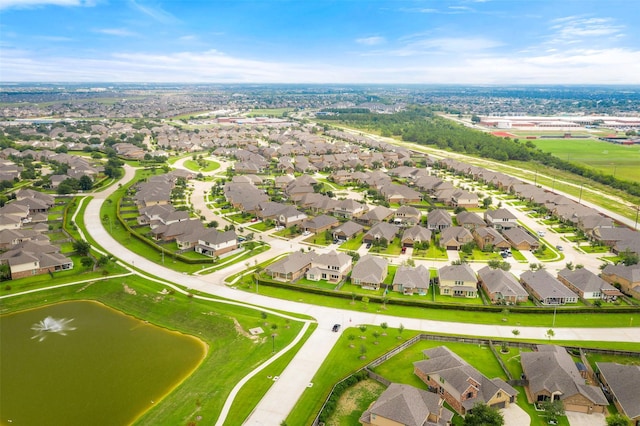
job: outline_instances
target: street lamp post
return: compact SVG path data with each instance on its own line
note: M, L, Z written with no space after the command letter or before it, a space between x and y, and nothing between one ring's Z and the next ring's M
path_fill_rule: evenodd
M585 184L581 184L580 189L579 200L579 204L581 204L581 200L582 196L583 186Z
M640 206L636 206L636 216L634 228L635 229L637 230L638 220L638 216L640 212Z
M271 335L272 339L272 353L275 353L275 333L274 333Z

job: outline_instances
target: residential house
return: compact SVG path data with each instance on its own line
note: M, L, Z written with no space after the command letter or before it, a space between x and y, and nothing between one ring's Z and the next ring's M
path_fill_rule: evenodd
M0 232L0 250L10 250L12 247L25 241L43 241L48 242L49 238L46 236L35 230L27 229L2 229Z
M187 243L182 237L187 236L196 237L203 234L205 230L204 226L200 220L196 219L190 219L190 220L174 222L167 225L161 224L151 230L151 234L158 240L167 241L171 241L181 239L182 248L188 248L198 239L193 239Z
M231 230L224 232L219 231L215 229L210 229L209 231L201 235L198 239L197 245L195 247L195 251L204 255L211 256L220 256L237 248L238 244L237 236L234 230Z
M401 185L389 183L380 188L379 192L382 194L389 203L404 204L417 203L421 201L422 195L421 193L405 185Z
M596 366L598 371L598 376L619 413L631 420L631 426L640 426L640 393L637 386L640 382L640 366L636 365L628 365L611 362L596 362Z
M471 212L466 211L462 211L456 215L456 221L458 225L470 230L474 230L474 229L482 227L486 227L486 222L478 214Z
M634 297L640 299L640 264L627 266L620 264L616 265L608 264L602 271L601 275L602 279L615 286L619 284L621 291Z
M479 204L479 199L477 194L469 191L463 190L458 190L453 192L451 196L450 204L454 207L471 208L477 208Z
M273 279L288 282L294 282L306 273L310 269L312 260L317 255L312 252L303 253L301 252L294 252L282 259L281 259L266 267L265 272Z
M458 265L448 265L443 267L438 270L438 274L439 294L456 297L471 298L477 297L477 280L475 272L467 263Z
M528 250L533 251L537 250L540 246L538 239L532 236L521 228L511 228L509 229L504 229L502 233L505 238L510 244L514 248L521 251L524 250Z
M404 384L391 383L387 389L378 397L362 415L359 420L362 426L446 426L451 424L454 413L443 406L443 399L438 395Z
M459 250L463 245L475 241L471 233L468 229L459 226L455 226L444 229L441 233L439 240L439 245L444 248L448 250Z
M577 303L578 299L577 294L570 290L543 268L536 271L525 271L520 276L520 281L525 289L544 305L563 305L567 303Z
M334 217L326 215L321 215L316 217L309 219L304 220L301 225L302 229L306 231L318 234L322 232L327 231L340 225L340 222Z
M411 295L415 294L424 295L428 294L430 279L430 273L429 269L422 265L415 267L401 265L398 268L394 277L392 286L394 291L400 292L406 295Z
M421 243L423 242L430 243L432 235L431 231L419 225L415 225L411 227L404 230L401 240L402 247L414 247L414 243Z
M307 279L314 281L325 280L331 282L339 282L345 279L352 268L352 257L344 253L338 253L332 250L331 252L319 255L313 258L310 269L306 273Z
M514 276L510 273L501 269L493 269L486 265L478 271L478 281L481 286L489 297L492 303L497 304L512 304L523 303L528 300L528 293L522 286Z
M484 215L486 223L490 226L495 228L499 230L515 228L518 226L517 219L515 215L505 208L501 208L494 210L486 210Z
M511 243L510 243L499 233L494 228L486 227L480 227L472 231L473 235L476 242L481 251L488 247L492 247L495 249L507 249L511 247Z
M0 255L0 264L8 264L12 280L30 276L51 273L59 271L68 270L73 268L73 261L60 253L60 248L51 244L47 241L25 241L15 245L8 251Z
M617 289L592 272L584 268L579 268L572 270L566 268L558 272L557 279L583 299L598 299L606 301L614 301L623 294Z
M370 226L386 221L395 215L393 210L384 206L377 206L360 216L359 220Z
M397 226L386 222L382 222L375 225L364 235L363 239L363 243L367 244L372 243L377 240L385 239L390 244L399 232L400 228Z
M526 386L531 403L559 400L563 403L565 411L570 411L590 414L595 413L605 413L608 402L602 391L598 386L588 385L580 373L574 361L563 347L555 345L537 345L537 351L520 353L521 361L524 374L528 383Z
M351 283L360 286L364 289L374 290L378 290L386 277L388 272L388 261L384 258L368 254L360 258L360 259L353 268L351 275Z
M452 218L446 210L440 209L434 209L427 214L427 228L431 230L441 231L452 226Z
M367 212L368 208L366 204L360 203L354 200L350 199L345 199L339 201L334 207L333 214L339 217L350 219L358 218Z
M414 362L414 373L428 386L430 391L439 395L457 412L461 415L467 414L475 404L480 403L496 408L505 408L516 402L518 391L499 378L489 379L445 346L440 346L422 351L428 359Z
M348 221L337 227L332 230L334 240L342 241L346 241L355 237L355 236L363 231L363 226L352 221Z
M394 221L396 224L411 225L409 226L415 225L420 223L421 216L421 212L416 208L412 206L404 205L396 210L394 214Z

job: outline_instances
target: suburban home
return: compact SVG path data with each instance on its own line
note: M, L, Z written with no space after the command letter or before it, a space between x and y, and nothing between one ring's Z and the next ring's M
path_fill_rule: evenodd
M204 226L200 220L196 219L191 219L184 221L174 222L168 225L161 224L151 230L151 234L158 240L167 241L171 241L176 240L182 236L191 235L202 235L205 231Z
M265 272L273 279L288 282L293 282L305 274L311 266L311 263L316 254L312 252L303 253L301 252L294 252L282 259L281 259L266 267Z
M414 207L413 206L403 205L396 210L394 216L394 222L398 224L411 225L415 225L420 223L421 215L421 211Z
M458 226L445 228L441 233L439 240L439 245L447 250L459 250L463 245L475 241L471 233L468 229Z
M382 222L375 225L364 235L363 239L363 243L367 244L372 243L377 240L385 239L389 243L391 243L398 233L400 229L398 226L386 222Z
M51 244L47 241L25 241L16 245L8 251L0 255L0 264L5 264L9 266L12 280L30 276L51 273L59 271L68 270L73 268L73 261L60 253L60 248Z
M438 270L439 294L456 297L471 298L477 297L477 280L475 272L467 263L457 265L450 265L442 267Z
M394 291L402 293L406 295L414 295L412 294L426 295L428 292L430 280L430 273L429 269L422 265L415 267L402 265L398 267L392 285Z
M196 252L209 256L218 256L236 249L238 247L237 236L234 230L231 230L224 232L219 231L215 229L212 229L198 237L198 242L195 248Z
M394 214L393 210L384 206L377 206L360 216L359 220L369 225L374 225L382 222L392 218Z
M635 231L625 227L597 227L593 229L591 234L592 238L598 241L604 245L612 247L619 241L629 240L634 238L634 237L639 234Z
M539 241L521 228L511 228L509 229L505 229L501 232L505 238L511 245L514 248L521 251L524 250L534 251L538 249L540 245Z
M530 293L544 305L563 305L567 303L577 303L578 299L577 294L570 290L543 268L535 271L525 271L520 276L520 281L525 289Z
M609 264L602 271L601 276L604 280L613 285L619 285L621 290L626 294L628 294L636 298L640 298L640 264L626 266L621 264L615 265Z
M422 351L428 359L414 362L414 373L428 386L430 391L440 395L455 411L464 416L479 402L495 408L505 408L516 401L519 392L500 378L489 379L445 346L440 346Z
M363 226L352 221L348 221L337 227L333 229L333 239L340 241L346 241L349 239L353 238L358 234L362 232L364 228Z
M631 420L631 426L640 426L640 393L637 386L640 382L640 366L636 365L627 365L610 362L596 362L598 376L619 413Z
M422 195L421 193L405 185L401 185L389 183L380 188L379 192L382 194L389 203L403 204L416 203L420 202Z
M516 216L507 209L505 208L501 208L494 210L486 210L484 215L486 223L490 226L495 228L499 230L505 229L509 229L517 227L518 225Z
M427 228L431 230L441 231L442 230L452 226L452 219L447 210L439 209L434 209L427 214Z
M293 226L302 224L305 219L307 219L307 215L299 210L292 206L287 206L278 213L276 217L276 222L281 226L288 228Z
M313 258L310 269L306 273L306 278L313 281L325 280L332 282L339 282L346 278L347 274L352 270L352 257L344 253L338 253L332 250L331 252L319 255Z
M403 384L391 383L387 389L370 406L360 417L359 421L362 426L445 426L451 425L454 413L443 406L443 399L437 394L419 389L412 386Z
M337 227L340 223L336 218L331 216L325 215L321 215L314 218L304 220L301 226L304 231L312 232L317 234L331 229Z
M334 207L333 214L339 217L350 219L357 218L361 216L367 212L368 208L366 204L360 203L354 200L350 199L345 199L339 201Z
M451 196L450 204L454 207L473 208L477 208L479 204L479 199L477 194L469 191L463 190L456 190Z
M388 261L384 258L367 254L360 259L353 268L351 275L351 280L352 284L361 286L363 289L378 290L380 286L386 277L388 272Z
M41 233L34 229L2 229L0 232L0 250L8 250L16 245L26 241L30 241L49 242L49 237Z
M558 272L557 278L570 289L584 299L600 299L606 301L614 301L623 294L617 289L592 272L584 268L579 268L572 270L566 268Z
M169 225L176 222L189 220L190 216L188 211L176 210L171 204L164 204L162 205L152 205L148 207L144 207L140 209L140 215L137 219L137 223L140 225L149 225L152 230L161 225Z
M511 244L497 231L493 228L487 227L480 227L473 230L472 233L477 244L481 251L488 247L492 247L495 249L507 249L511 247Z
M462 211L456 215L456 221L458 225L470 230L482 227L486 227L486 223L481 216L475 213L466 211Z
M528 383L526 386L529 403L537 403L550 400L560 400L563 404L565 410L590 414L595 413L606 413L606 408L609 404L601 389L597 386L589 385L580 373L576 364L564 347L554 345L537 345L537 352L521 352L521 362L524 374Z
M421 243L423 242L430 243L432 235L431 231L419 225L415 225L404 230L401 240L402 247L414 247L414 243Z
M528 300L528 293L522 286L514 276L510 273L501 269L493 269L486 265L478 271L478 281L481 286L494 304L512 304L523 303Z

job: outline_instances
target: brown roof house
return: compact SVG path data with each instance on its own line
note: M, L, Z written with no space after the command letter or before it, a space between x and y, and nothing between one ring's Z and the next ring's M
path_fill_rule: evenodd
M231 230L224 232L219 231L215 229L212 229L199 236L197 245L195 247L196 252L209 256L219 256L236 249L238 247L237 236L234 230Z
M384 206L376 206L358 218L363 222L369 225L374 225L387 220L394 216L394 210Z
M422 265L416 267L412 267L403 265L398 267L393 282L393 290L408 295L418 294L419 295L425 295L428 293L430 280L430 273L429 269Z
M352 284L361 286L363 289L378 290L380 286L386 277L388 272L388 261L383 258L368 254L360 258L360 259L353 268L351 275L351 280Z
M493 269L486 265L478 271L478 279L479 283L494 304L510 304L523 303L528 300L528 293L512 274L501 269Z
M313 258L310 269L306 273L306 278L313 281L325 280L331 282L339 282L346 278L347 274L352 270L352 257L344 253L338 253L332 250L331 252L319 255Z
M438 270L438 278L440 291L440 295L444 295L456 297L473 298L477 297L477 281L476 274L466 262L465 264L444 266Z
M304 275L311 267L311 263L316 254L312 252L303 253L301 252L293 252L288 256L273 263L265 268L265 272L272 278L279 281L292 282Z
M431 231L419 225L414 225L404 231L402 236L401 241L403 247L413 247L415 243L419 243L424 242L430 243L432 234Z
M12 280L30 276L56 272L73 268L73 261L60 253L59 252L59 247L52 245L47 241L25 241L15 246L10 250L0 255L0 264L5 264L9 265Z
M364 230L363 226L352 221L348 221L337 227L333 229L333 238L339 241L346 241L354 237L358 234Z
M540 245L539 241L537 239L526 232L521 228L512 228L508 229L503 229L503 235L513 248L520 250L526 250L533 251L538 249Z
M325 215L322 215L303 221L301 227L306 231L314 233L320 233L331 229L337 227L340 223L336 218L331 216Z
M411 225L415 225L420 223L421 215L421 211L412 206L404 205L398 208L395 212L394 217L394 222L398 224Z
M483 250L487 247L491 246L495 249L507 249L511 247L511 244L497 231L493 228L485 227L480 227L473 230L473 235L476 242L479 248Z
M459 414L464 415L478 403L482 403L495 408L505 408L516 401L518 391L499 378L489 379L445 346L441 346L422 351L428 359L422 361L414 362L414 373L425 383L429 386L429 390L438 394Z
M486 223L482 217L475 213L466 211L461 211L456 216L456 220L459 226L462 226L468 229L472 230L481 227L486 227Z
M363 240L365 244L371 243L376 240L381 240L384 238L389 243L391 243L398 233L400 229L398 226L386 222L382 222L375 225L364 235Z
M640 426L640 394L638 386L640 382L640 366L636 365L626 365L610 362L597 362L596 365L598 372L598 376L608 392L619 412L631 420L633 426Z
M627 266L620 264L616 265L607 265L603 270L601 276L603 279L613 285L618 284L623 292L631 295L636 298L640 298L640 264Z
M471 233L468 229L458 226L445 228L441 233L439 240L439 245L449 250L459 250L463 245L475 241Z
M440 209L436 209L431 211L427 215L427 228L431 230L435 230L439 231L447 228L452 226L452 218L446 210Z
M443 399L434 393L422 390L409 385L392 383L370 406L362 415L359 420L360 424L365 426L447 426L451 424L454 413L443 407Z
M536 352L521 352L521 362L524 374L528 383L525 387L527 391L527 396L530 403L552 400L559 400L563 403L565 410L590 414L595 413L605 413L608 402L601 389L597 386L588 385L578 369L575 362L563 347L554 345L538 345Z

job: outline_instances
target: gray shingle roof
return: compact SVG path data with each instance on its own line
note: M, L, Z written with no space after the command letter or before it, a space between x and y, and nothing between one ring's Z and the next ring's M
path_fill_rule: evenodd
M640 379L640 366L636 365L625 365L609 362L597 362L596 365L601 374L604 378L614 396L622 407L626 416L631 419L636 419L640 418L640 393L639 389Z

